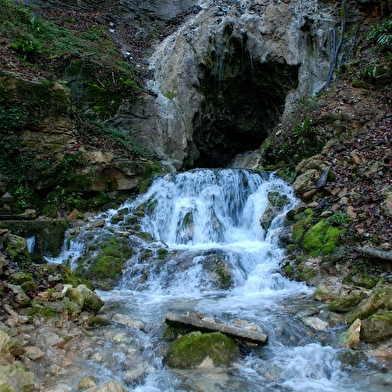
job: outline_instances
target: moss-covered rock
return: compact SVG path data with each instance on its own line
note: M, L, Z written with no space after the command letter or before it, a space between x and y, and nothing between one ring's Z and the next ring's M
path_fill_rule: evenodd
M107 234L100 237L99 241L90 244L89 248L85 255L79 259L77 268L75 269L76 275L84 278L92 282L97 287L104 289L109 289L115 286L118 282L126 262L134 252L133 248L129 244L126 238L114 236L114 235Z
M318 255L322 254L326 255L331 253L335 249L338 244L340 240L340 234L344 232L344 230L333 226L324 220L320 220L317 224L313 225L306 233L303 240L303 248L312 253L312 255Z
M2 222L1 227L9 230L14 234L26 238L35 236L34 254L35 253L41 256L58 256L61 250L64 240L64 233L70 226L70 222L63 220L44 221L42 220L35 220L31 221L8 221Z
M372 294L368 297L362 300L356 308L347 313L346 317L347 323L352 323L356 318L364 319L370 316L375 313L380 309L385 310L392 311L392 286L385 284L378 284L373 290Z
M83 310L94 313L94 314L98 313L104 304L104 303L99 296L84 285L82 284L77 287L77 290L82 294L83 298L83 303L82 310Z
M367 356L362 351L356 350L343 350L338 354L338 358L343 365L345 366L356 367L362 365L360 364L364 362L367 360Z
M50 287L58 283L67 284L71 284L74 288L80 284L85 284L92 289L94 287L82 277L75 276L75 272L71 270L69 266L64 264L49 263L36 266L34 267L35 273L35 280L40 284Z
M228 264L219 254L217 255L212 254L207 256L203 263L203 268L206 272L209 278L210 282L214 288L227 290L231 288L233 284L233 275Z
M313 298L318 301L326 302L330 302L334 300L337 296L335 292L330 288L323 284L319 284L313 294Z
M329 304L328 309L332 311L342 312L346 312L350 310L360 303L366 296L368 293L364 290L359 290L355 289L347 293L348 292L343 293L336 298Z
M208 333L204 334L200 332L196 331L183 336L172 343L164 359L166 364L171 367L182 368L191 368L199 366L202 362L208 358L210 358L215 366L227 366L233 358L239 355L239 349L234 340L219 332Z
M299 243L306 231L306 229L314 214L314 212L312 209L308 208L309 209L305 209L302 213L295 214L293 218L296 223L294 223L292 230L292 239L295 244Z
M392 336L392 312L386 312L379 314L375 314L367 319L362 321L361 338L364 341L368 343L375 342L388 338Z
M5 245L5 249L10 259L18 263L22 267L24 267L31 263L30 255L28 249L26 239L13 234L9 234L6 241Z

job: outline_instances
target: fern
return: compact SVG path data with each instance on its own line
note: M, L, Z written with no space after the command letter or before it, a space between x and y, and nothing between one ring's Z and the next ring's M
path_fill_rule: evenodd
M373 26L370 32L367 37L368 40L375 39L377 43L382 49L391 50L392 50L392 20L387 20L381 25L377 26Z

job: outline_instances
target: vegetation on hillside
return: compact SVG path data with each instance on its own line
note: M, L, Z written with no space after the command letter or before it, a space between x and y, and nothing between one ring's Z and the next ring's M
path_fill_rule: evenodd
M21 210L30 207L42 209L50 216L58 214L49 210L62 205L68 210L75 208L87 209L89 205L84 196L88 186L77 181L77 187L72 173L86 165L80 156L69 150L48 152L44 154L24 148L20 141L20 135L27 128L34 128L47 117L62 117L70 120L77 140L77 146L92 150L115 151L117 156L132 159L139 157L151 159L155 155L142 146L136 138L103 125L104 121L114 115L122 103L133 101L143 88L143 82L133 64L123 57L120 48L111 35L107 24L97 17L83 18L75 14L75 19L66 14L52 19L41 11L33 11L11 0L0 0L0 133L3 154L0 158L3 180L6 179L6 190L14 194L16 206ZM50 177L53 181L53 187L36 194L37 182ZM53 168L53 153L65 155L58 167ZM94 200L92 207L104 200L104 198ZM19 79L12 78L17 74Z

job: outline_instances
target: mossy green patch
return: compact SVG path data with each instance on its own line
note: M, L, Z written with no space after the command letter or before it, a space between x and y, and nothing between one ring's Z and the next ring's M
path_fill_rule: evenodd
M208 333L204 334L200 332L192 332L179 338L171 344L165 358L165 363L171 367L182 368L189 368L196 367L202 363L208 357L212 360L215 366L228 366L232 358L239 355L239 349L234 340L219 332Z
M165 248L161 248L159 249L158 250L158 258L161 259L165 259L166 256L168 252L169 251Z
M312 218L314 214L314 213L313 209L308 208L301 213L296 214L294 217L294 221L296 222L293 226L292 237L293 241L295 244L299 243L299 242L305 233L308 225Z
M126 261L130 258L134 251L125 238L113 236L108 234L107 236L101 237L99 241L90 244L89 248L86 254L79 260L79 264L75 271L77 275L92 281L94 285L106 289L115 284L116 280L124 267Z
M344 232L344 229L340 229L331 225L324 220L321 220L316 224L309 229L306 233L303 240L303 248L309 251L314 256L322 254L325 255L331 253L339 242L340 240L340 234Z

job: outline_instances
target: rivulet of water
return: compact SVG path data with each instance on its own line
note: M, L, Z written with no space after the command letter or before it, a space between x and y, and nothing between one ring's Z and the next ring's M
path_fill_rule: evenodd
M286 213L298 203L290 186L275 175L251 171L229 169L215 170L200 169L178 174L169 174L156 179L146 193L120 207L127 210L123 222L113 225L109 220L117 211L109 211L100 217L106 217L107 223L104 233L122 231L129 216L137 216L141 231L149 233L155 241L149 242L129 235L136 253L129 261L121 282L114 290L98 293L106 302L104 312L119 312L144 323L144 331L113 325L96 331L97 338L104 342L87 361L86 369L100 380L115 379L126 385L129 391L236 391L240 392L265 391L386 391L385 380L373 375L363 362L355 368L343 365L339 359L342 352L335 337L341 332L338 327L317 331L304 323L301 312L316 314L319 319L327 320L327 312L323 304L312 301L310 294L314 291L303 283L290 281L282 275L279 268L285 252L279 246L279 234L283 227ZM166 312L181 312L196 311L226 324L252 323L269 335L269 342L267 346L252 349L229 368L176 370L166 368L162 363L162 356L168 344L163 338ZM268 195L273 192L287 201L278 211L266 233L262 228L259 221L269 204ZM72 264L76 265L85 241L99 241L99 230L94 237L81 235L64 254L63 258L72 255ZM230 273L230 284L222 285L211 277L211 260L219 260ZM165 249L165 258L158 257L161 249ZM106 359L94 362L97 357Z

